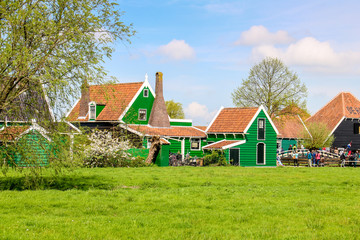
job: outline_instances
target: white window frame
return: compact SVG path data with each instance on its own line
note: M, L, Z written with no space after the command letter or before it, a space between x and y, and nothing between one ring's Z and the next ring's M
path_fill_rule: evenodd
M139 109L138 112L138 120L141 121L147 121L147 109ZM145 111L145 119L141 119L140 117L140 113L141 111Z
M256 165L266 165L266 144L263 142L259 142L258 144L257 142L256 151ZM258 146L259 144L263 144L264 146L264 163L258 163Z
M96 103L94 102L90 102L89 105L89 120L96 120ZM92 114L92 107L94 108L94 112Z
M257 140L265 140L266 138L266 119L264 118L258 118L257 123ZM260 120L263 120L264 137L263 139L259 139L258 136L259 138L259 124Z
M149 89L144 89L143 92L143 97L148 98L149 96Z
M190 142L190 150L197 150L197 151L201 150L201 139L199 138L192 138ZM193 141L194 142L197 141L198 143L198 148L193 148L192 146Z

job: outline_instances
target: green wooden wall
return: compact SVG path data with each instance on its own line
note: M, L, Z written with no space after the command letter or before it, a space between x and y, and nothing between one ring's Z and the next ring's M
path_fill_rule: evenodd
M192 122L180 122L170 121L170 125L173 126L192 126Z
M48 166L49 162L50 150L51 152L49 141L39 133L33 130L28 133L22 136L15 145L12 143L8 143L9 147L7 149L9 154L12 158L16 165L20 167L35 166ZM10 166L13 162L9 162Z
M276 166L276 159L277 135L269 120L266 117L265 113L262 110L258 115L256 119L252 124L248 131L248 135L245 135L246 139L246 143L238 146L240 149L240 166ZM256 163L257 143L265 143L265 165L257 165ZM258 130L257 124L259 118L265 118L265 140L257 140L257 128Z
M290 145L294 146L294 143L298 148L297 140L293 139L282 139L281 142L281 147L284 151L288 150L288 149Z
M247 134L243 135L239 134L233 135L235 134L209 134L207 140L208 143L216 142L220 141L224 139L229 140L246 140L246 143L233 147L234 148L240 148L240 166L276 166L276 159L277 135L269 120L262 110L250 127ZM256 165L257 143L265 143L266 159L265 158L266 165ZM259 118L265 118L265 140L257 140L257 124ZM225 149L224 153L228 163L230 163L230 153L229 149Z
M132 105L130 107L128 111L125 115L122 120L126 123L129 124L144 124L144 125L148 124L149 119L153 104L154 100L154 97L148 87L144 87L139 95ZM138 120L138 115L139 109L146 109L147 111L147 116L146 121L142 121ZM148 89L148 93L149 93L148 97L144 97L143 94L144 89Z

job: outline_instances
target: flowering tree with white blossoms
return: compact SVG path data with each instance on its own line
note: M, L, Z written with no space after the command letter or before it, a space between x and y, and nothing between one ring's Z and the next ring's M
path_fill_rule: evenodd
M125 150L129 150L131 147L130 141L126 140L124 141L118 138L113 138L111 132L107 131L92 130L88 138L90 140L90 144L88 146L85 150L85 154L86 158L84 164L88 167L102 167L113 166L111 167L119 166L119 162L124 159L134 160L134 157L129 153Z

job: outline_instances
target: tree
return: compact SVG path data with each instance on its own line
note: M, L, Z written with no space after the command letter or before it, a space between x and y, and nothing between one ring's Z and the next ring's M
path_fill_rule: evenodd
M170 118L175 119L184 119L185 117L182 105L183 104L175 102L172 100L170 100L165 102L167 110L167 112Z
M301 82L296 73L292 72L287 68L282 61L276 58L266 58L251 68L249 76L242 81L242 85L236 89L232 94L232 99L234 104L239 107L254 107L262 105L266 108L270 116L273 116L282 109L290 104L295 103L302 107L306 106L305 99L307 95L307 90L304 84Z
M0 2L0 111L1 121L11 115L11 120L16 121L21 112L42 112L40 106L46 103L38 99L45 99L60 116L63 112L79 94L80 87L86 79L90 84L105 78L106 74L103 64L106 58L110 58L114 50L113 45L118 41L129 41L130 37L135 33L131 25L124 24L121 20L123 13L119 10L115 0L5 0ZM52 144L48 153L54 160L49 161L49 168L41 168L38 163L39 156L30 152L31 146L25 145L19 151L19 143L16 147L16 154L26 153L23 158L29 163L35 163L27 170L18 169L23 173L31 170L29 178L34 185L40 182L44 171L48 169L56 174L60 173L62 168L76 163L76 159L70 157L69 144L72 140L68 140L59 129L60 123L56 123L57 132L52 127L48 134ZM1 159L4 164L0 164L4 174L9 167L6 159ZM44 117L39 125L43 126L50 121ZM0 156L5 157L6 149L0 152ZM29 117L34 114L24 114ZM65 132L70 130L66 126Z
M102 65L106 57L110 58L115 49L110 45L119 40L128 40L135 33L130 25L125 25L121 20L123 13L118 8L115 0L56 0L52 1L46 0L6 0L0 2L0 113L12 107L12 102L23 93L29 90L44 91L50 100L52 106L62 110L78 94L82 80L87 79L91 82L95 79L103 79L105 71Z
M315 122L307 124L308 131L309 131L311 135L309 138L309 135L307 131L302 132L301 135L302 137L301 144L303 144L305 148L312 149L316 148L317 149L325 147L330 147L334 141L334 136L330 135L331 131L327 126L325 123L318 122Z

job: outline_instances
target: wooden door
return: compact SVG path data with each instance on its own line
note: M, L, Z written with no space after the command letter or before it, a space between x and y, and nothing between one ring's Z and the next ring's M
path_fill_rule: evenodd
M258 143L257 148L257 164L265 164L265 144L263 143Z
M240 164L240 149L238 148L231 148L230 151L230 160L231 164L235 166L239 166Z

